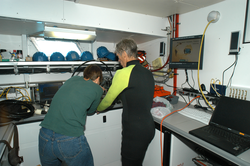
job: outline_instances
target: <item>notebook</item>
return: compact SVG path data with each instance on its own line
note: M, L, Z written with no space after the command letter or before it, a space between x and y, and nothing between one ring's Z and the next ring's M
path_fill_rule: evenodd
M221 96L217 105L210 120L208 125L189 131L190 134L195 136L205 141L226 151L231 154L236 156L242 153L250 148L250 101L243 100ZM223 131L217 132L212 132L210 128L215 128ZM240 137L239 143L235 138L231 138L230 134L234 137ZM222 132L227 132L227 135L223 136Z

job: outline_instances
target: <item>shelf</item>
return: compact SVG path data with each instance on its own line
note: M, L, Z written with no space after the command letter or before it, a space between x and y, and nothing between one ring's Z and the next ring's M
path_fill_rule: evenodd
M0 62L0 75L7 74L21 74L50 73L74 72L81 64L81 68L84 68L90 64L95 64L99 65L102 69L103 70L111 71L115 71L121 67L118 61L102 61L104 62L96 61L52 61L54 62L48 61L44 61L46 62Z

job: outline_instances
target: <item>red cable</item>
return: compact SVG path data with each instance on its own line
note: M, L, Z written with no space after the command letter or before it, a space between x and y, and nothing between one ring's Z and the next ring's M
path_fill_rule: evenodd
M164 117L162 118L160 126L160 142L161 156L161 165L163 166L163 157L162 142L162 124L165 118L169 117L168 116L173 114L184 109L189 105L191 105L189 104L195 100L195 99L200 97L201 96L196 96L198 97L193 98L186 106L180 109L174 111L170 113Z

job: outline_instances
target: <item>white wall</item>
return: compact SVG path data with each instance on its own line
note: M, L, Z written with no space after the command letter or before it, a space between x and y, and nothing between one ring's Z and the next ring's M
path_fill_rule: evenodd
M62 0L21 0L0 0L1 8L0 12L0 16L32 20L65 24L90 27L95 28L99 28L139 33L164 36L165 32L160 29L166 28L167 19L165 18L158 17L141 14L136 14L136 13L104 8L91 6L87 5L78 4L73 2Z
M24 49L22 47L22 38L21 36L11 35L6 35L0 34L0 49L5 49L8 51L6 52L11 52L12 54L13 50L20 50ZM37 51L33 44L28 40L28 45L27 43L28 51L27 49L28 53L27 55L29 55L32 57L35 52L37 52ZM26 56L26 55L24 55L24 60Z
M206 85L206 87L209 91L210 83L211 78L219 78L222 82L222 75L223 71L227 68L233 63L235 59L235 55L228 55L229 50L230 36L232 31L240 30L243 34L244 29L244 25L246 5L246 0L226 0L226 1L188 13L180 15L180 26L179 37L183 36L203 34L204 30L208 23L207 18L208 14L212 11L220 11L220 19L215 23L211 23L208 27L205 35L204 52L204 57L203 70L200 71L200 82ZM249 54L250 50L250 44L241 44L241 51L238 57L238 63L233 77L232 84L234 86L241 86L249 88L250 84L250 77L248 74L250 58ZM185 75L184 70L178 69L178 88L185 82ZM225 73L224 80L224 84L227 84L230 77L232 73L232 68ZM197 83L197 70L193 70L194 74L195 84L195 88L198 88ZM191 86L192 84L191 73L189 70L188 73Z

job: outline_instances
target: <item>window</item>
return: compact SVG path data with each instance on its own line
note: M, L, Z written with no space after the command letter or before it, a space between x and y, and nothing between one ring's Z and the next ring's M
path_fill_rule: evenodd
M76 43L71 41L67 41L51 40L46 40L43 38L32 38L31 40L34 44L39 52L43 52L45 54L49 57L50 57L52 53L56 52L60 52L65 58L67 54L70 51L76 51L79 55L80 57L81 53L81 52Z
M245 25L244 30L243 43L250 43L250 29L249 31L250 27L249 29L250 25L250 4L249 0L247 0L245 19Z

